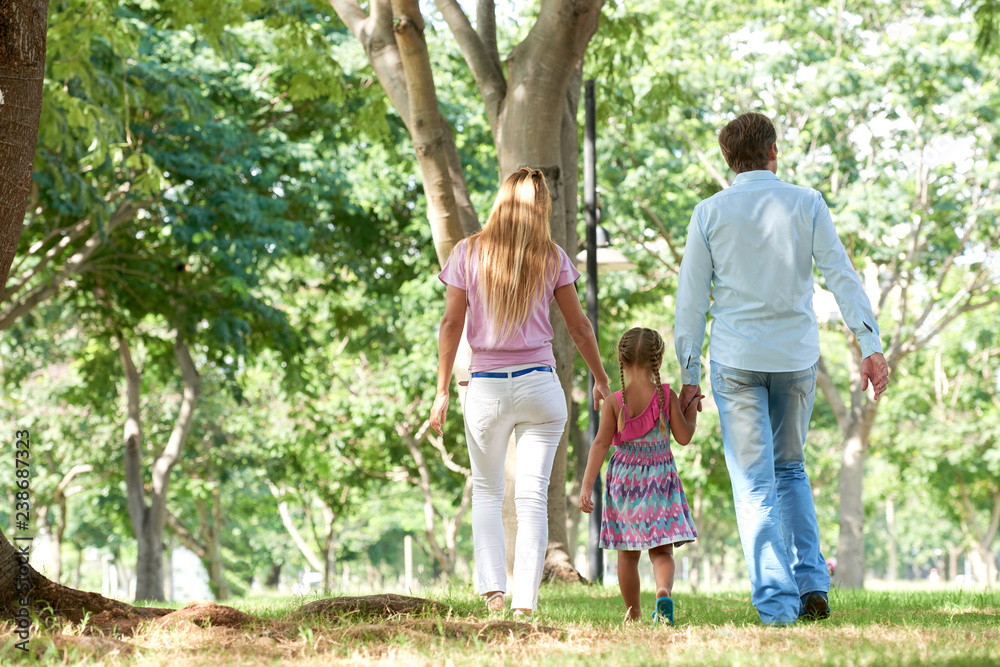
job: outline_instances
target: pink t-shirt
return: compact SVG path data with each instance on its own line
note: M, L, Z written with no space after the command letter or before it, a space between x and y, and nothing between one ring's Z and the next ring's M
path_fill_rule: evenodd
M517 332L505 341L491 345L487 306L478 298L478 272L474 254L470 266L470 275L466 276L466 240L462 240L454 248L438 278L444 283L466 291L467 311L467 333L472 352L470 372L488 371L508 366L531 363L550 366L556 366L551 344L553 332L549 318L549 309L556 288L575 282L581 275L564 250L557 246L559 258L559 271L554 284L546 286L546 290L535 310Z

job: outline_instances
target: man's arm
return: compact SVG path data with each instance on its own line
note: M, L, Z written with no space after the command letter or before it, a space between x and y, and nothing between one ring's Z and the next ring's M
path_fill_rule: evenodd
M696 206L689 224L685 248L679 272L675 319L675 349L681 370L681 380L683 385L697 387L700 383L700 363L706 325L706 316L709 308L713 267L711 253L700 221L699 210ZM700 390L681 388L681 409L686 409L685 400L700 395Z
M862 391L871 383L876 401L886 389L888 380L888 367L883 357L878 325L869 299L863 288L861 281L835 230L829 210L821 195L817 192L817 206L814 218L813 256L837 302L844 320L857 338L861 349L863 362L861 372Z
M817 206L814 218L813 247L813 256L837 302L845 322L857 338L861 348L863 359L882 351L878 325L871 304L864 290L860 279L835 230L829 210L821 195L817 192Z

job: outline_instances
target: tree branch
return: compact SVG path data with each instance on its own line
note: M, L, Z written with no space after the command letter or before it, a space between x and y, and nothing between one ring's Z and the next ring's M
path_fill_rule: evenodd
M324 565L312 550L295 525L290 514L287 502L283 499L286 493L284 489L281 489L268 479L267 484L273 495L278 501L278 511L283 524L293 541L312 568L318 572L324 571Z
M486 50L496 66L502 75L502 64L499 55L497 42L495 8L495 4L494 0L478 0L476 15L476 26L477 32Z
M103 230L99 230L86 241L81 249L71 256L62 269L55 277L34 287L18 302L11 304L0 316L0 331L6 329L20 317L48 299L58 291L69 275L81 272L89 259L103 246L106 235L123 222L132 218L139 209L146 207L155 200L151 198L140 202L124 203L109 219Z
M822 354L818 360L817 379L817 383L833 412L838 425L842 433L846 436L849 427L848 412L845 404L835 384L830 376Z
M393 106L409 130L410 126L409 101L406 86L406 78L402 65L400 54L393 35L392 12L388 0L373 0L369 3L370 17L366 17L356 0L330 0L335 11L341 19L351 30L362 46L379 82Z
M182 375L183 387L181 406L166 446L161 454L154 462L152 472L152 499L150 511L150 519L154 535L160 535L165 521L166 499L172 469L179 459L194 420L194 414L200 397L201 387L200 377L191 356L189 348L184 342L178 329L175 337L174 352Z
M28 252L11 271L11 275L17 274L21 266L31 255L40 250L55 236L61 233L66 233L59 241L47 250L40 260L25 273L19 282L5 291L0 298L0 302L8 300L16 294L56 256L62 252L70 243L83 234L90 225L90 218L88 217L68 227L56 230L41 241L29 248Z
M168 509L165 514L167 526L171 531L180 541L184 547L196 554L199 558L204 560L208 554L204 544L198 540L190 530L171 512Z
M368 17L366 16L356 0L329 0L334 10L343 22L359 40L363 41L362 37Z
M961 254L969 240L976 226L971 221L967 226L966 230L955 249L950 253L941 269L939 277L934 289L929 294L935 295L940 294L944 282L957 257ZM918 331L932 311L934 306L937 302L936 298L931 298L923 311L914 324L914 330Z
M494 59L481 38L473 28L466 15L456 0L435 0L436 5L452 32L472 73L484 102L490 125L495 134L498 128L499 115L506 92L506 83L498 59ZM495 25L493 31L495 41Z
M83 464L74 466L65 474L54 492L53 497L57 500L66 495L66 490L75 478L82 474L93 471L93 465L87 464Z
M706 170L710 177L712 177L721 188L725 189L729 187L729 183L725 176L706 155L684 131L674 128L675 133L685 142L690 150Z
M409 102L410 132L422 173L427 204L427 213L440 267L444 266L455 244L463 238L462 225L458 213L453 183L451 179L448 158L444 149L446 144L443 135L447 126L440 112L424 34L424 23L416 0L392 0L393 32L401 61Z
M429 434L427 439L441 455L443 462L448 469L464 476L471 476L471 470L454 462L452 454L448 452L444 446L442 437ZM429 421L425 421L424 424L429 425Z
M437 543L435 536L436 529L435 510L428 466L424 457L418 446L418 442L403 424L397 424L396 428L397 432L406 444L416 464L419 476L417 483L422 493L424 500L425 533L430 547L435 557L441 564L447 570L448 562L447 556Z
M625 228L620 226L619 231L624 234L627 238L635 244L641 247L648 253L664 265L668 272L669 273L677 274L679 270L679 265L672 265L657 252L646 245L645 241L637 237Z
M898 359L902 358L906 355L920 349L925 345L959 316L965 313L987 307L995 303L1000 303L1000 295L995 296L979 303L972 303L972 299L973 295L970 294L965 305L944 317L941 318L933 329L924 336L911 342L904 346L897 355Z
M677 250L672 241L669 231L658 215L641 199L636 198L636 202L647 217L657 226L667 245L678 267L682 261L682 256ZM677 272L678 269L674 269L673 272Z

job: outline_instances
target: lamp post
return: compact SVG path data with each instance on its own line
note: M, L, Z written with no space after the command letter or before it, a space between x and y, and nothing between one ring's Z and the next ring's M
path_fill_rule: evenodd
M599 338L597 303L597 247L596 243L597 223L595 81L589 78L585 83L584 181L584 200L586 221L587 313L593 327L595 336ZM594 506L589 518L588 547L589 578L592 583L603 583L604 562L599 542L603 507L603 486L600 473L594 482L593 499ZM592 444L596 436L598 425L598 414L593 396L595 381L593 373L588 373L588 403L589 407L588 438Z
M599 227L599 210L597 204L596 175L596 138L595 83L591 78L585 82L584 183L584 202L586 221L586 251L577 256L578 262L585 253L587 284L586 300L588 317L599 341L598 316L598 268L601 272L634 268L634 264L618 251L610 247L610 236L603 227ZM602 583L604 570L603 552L599 544L603 506L603 483L599 474L595 481L592 499L594 506L589 518L588 548L589 578L591 582ZM599 417L593 397L595 378L592 373L588 373L588 398L589 414L588 437L591 444L596 437Z

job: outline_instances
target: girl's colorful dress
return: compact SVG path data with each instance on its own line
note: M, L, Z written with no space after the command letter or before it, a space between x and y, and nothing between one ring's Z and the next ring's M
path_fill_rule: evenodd
M600 546L607 549L637 551L668 544L678 545L693 541L697 535L670 446L669 415L669 385L664 384L662 392L668 404L662 407L668 422L666 431L661 433L658 424L660 409L660 393L656 390L644 411L635 417L629 416L620 390L614 394L625 414L624 431L615 434L612 444L617 446L607 466L605 499L600 540Z

